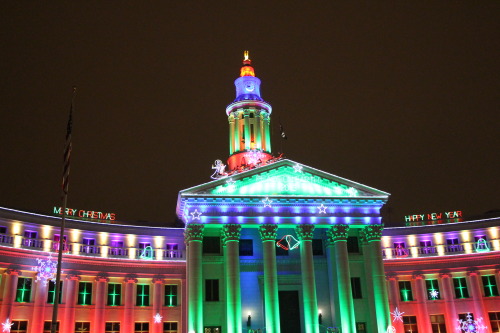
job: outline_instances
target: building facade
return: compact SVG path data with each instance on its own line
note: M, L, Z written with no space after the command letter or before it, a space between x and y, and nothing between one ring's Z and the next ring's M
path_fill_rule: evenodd
M273 107L262 99L259 81L247 53L239 76L235 81L236 98L226 109L229 126L230 155L226 164L216 160L212 181L178 192L177 215L184 222L185 228L159 228L69 219L63 240L62 293L59 302L58 332L133 333L216 333L265 332L269 333L370 332L448 333L455 332L500 332L500 217L430 225L410 225L399 228L383 228L380 210L390 197L387 193L293 161L272 155L269 127ZM53 276L60 237L59 230L60 218L0 208L0 298L0 322L3 332L49 333L53 305L55 301Z

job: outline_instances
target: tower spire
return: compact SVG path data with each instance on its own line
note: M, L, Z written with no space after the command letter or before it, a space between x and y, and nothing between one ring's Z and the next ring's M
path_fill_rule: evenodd
M228 164L229 170L237 170L241 168L255 166L272 158L271 151L271 145L269 127L272 109L271 105L262 99L260 91L261 80L256 77L254 69L251 65L251 60L249 56L249 51L244 51L243 64L240 71L240 76L234 82L236 89L236 99L226 109L229 123L230 147L230 156L228 159Z

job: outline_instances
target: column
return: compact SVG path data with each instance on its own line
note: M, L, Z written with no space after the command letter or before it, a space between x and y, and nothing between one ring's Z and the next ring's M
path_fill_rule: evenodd
M365 259L371 272L366 272L372 275L373 301L376 316L375 321L378 332L384 332L390 324L389 301L388 303L387 287L385 281L385 277L381 247L381 236L383 228L383 225L368 225L363 230L365 238L368 244L365 247Z
M72 274L67 274L66 277L67 281L63 284L66 285L65 300L65 306L64 317L61 317L62 333L73 333L75 328L75 311L77 299L78 283L81 279L80 275ZM56 298L54 301L57 302Z
M107 297L107 284L109 281L107 274L102 273L95 277L96 285L95 310L94 315L94 321L92 324L93 328L93 332L98 333L104 333L105 329L105 308Z
M15 269L7 269L5 272L6 277L5 278L4 290L1 309L0 314L0 322L3 323L8 319L12 321L11 317L16 295L19 273L20 275L20 271Z
M500 293L500 269L496 269L495 272L496 284L499 291Z
M46 300L47 300L48 280L44 280L38 281L35 280L36 287L34 291L34 307L30 333L42 333L43 331L44 320Z
M264 117L263 118L265 143L265 151L271 152L271 141L270 137L269 128L270 119L268 114L266 112L266 116Z
M242 332L241 294L240 283L239 249L239 240L241 232L241 225L237 224L228 224L223 226L222 231L222 241L224 249L225 270L226 290L227 333L238 333Z
M454 290L451 273L440 273L439 277L441 281L442 292L445 304L445 310L446 308L445 316L445 320L447 331L452 331L457 325L458 316L457 313L454 301Z
M245 150L250 150L251 139L250 130L249 114L247 110L245 110L244 115L244 126L245 144Z
M394 274L389 274L385 276L389 284L389 298L390 310L392 314L396 309L400 310L399 298L398 277ZM393 319L391 324L396 330L396 332L404 332L404 327L402 321L396 320L395 322Z
M372 267L371 263L368 259L370 248L365 236L365 232L360 232L359 234L362 247L364 269L366 273L365 275L367 290L368 307L369 317L367 323L369 332L379 332L376 329L377 325L376 316L375 298L374 294L373 285Z
M262 149L262 143L261 126L261 122L260 111L256 111L255 114L255 124L254 128L255 132L255 137L256 149Z
M276 233L278 226L274 224L264 224L259 227L260 235L263 247L264 271L264 296L265 314L266 332L273 333L280 333L279 297L278 291L277 268L275 246L276 238Z
M355 322L354 307L352 295L351 282L347 245L347 241L349 226L345 225L336 225L327 230L328 244L334 249L334 263L337 277L338 291L337 295L338 299L339 308L338 310L342 332L356 332Z
M474 303L474 319L483 318L483 320L487 320L488 316L484 306L480 280L480 275L477 270L473 269L469 269L467 274L469 281L471 291L471 295L473 299Z
M125 285L124 292L124 305L123 316L121 324L121 333L129 333L134 331L134 286L138 281L135 275L132 274L124 278Z
M188 224L185 228L184 234L187 251L187 285L188 301L187 306L188 314L188 324L187 333L203 333L204 329L203 320L203 293L202 256L202 248L203 230L204 226L200 224Z
M305 332L308 333L318 333L319 331L318 312L314 264L313 257L312 242L314 229L314 225L306 224L296 226L296 232L300 241L301 274L302 276L303 302L304 310Z
M234 117L230 116L228 120L229 120L229 140L230 146L229 144L230 150L230 156L235 150L235 145L234 132L235 122Z
M163 333L163 319L159 320L160 316L163 318L162 305L163 291L164 281L163 277L157 276L152 279L153 285L153 307L151 317L154 318L152 325L152 333Z
M427 306L427 294L425 282L425 276L419 273L415 273L412 277L414 284L416 295L417 307L417 311L418 315L417 320L418 330L422 332L432 332L432 328L428 311Z
M241 125L239 117L239 111L235 111L237 112L234 112L234 134L233 138L234 142L234 149L233 153L241 150L241 143L242 137L241 139L240 129Z

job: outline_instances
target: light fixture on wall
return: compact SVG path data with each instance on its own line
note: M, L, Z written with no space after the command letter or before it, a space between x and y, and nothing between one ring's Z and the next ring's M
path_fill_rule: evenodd
M318 322L321 326L322 322L322 313L321 309L318 309Z
M248 312L247 323L247 328L251 327L251 318L252 320L251 316L251 312Z

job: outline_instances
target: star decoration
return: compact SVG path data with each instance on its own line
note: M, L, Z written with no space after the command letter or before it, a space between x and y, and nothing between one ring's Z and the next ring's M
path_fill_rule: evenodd
M405 312L400 312L397 307L396 307L394 311L390 313L393 315L393 322L394 322L398 321L403 322L402 316L404 313Z
M190 213L192 216L192 220L200 220L200 216L203 214L200 212L199 213L197 209L195 209L195 211Z
M264 200L261 201L264 203L264 207L271 207L271 203L274 201L270 200L267 196Z
M317 207L319 210L319 212L317 213L322 214L326 214L326 210L327 208L328 207L324 206L324 204L320 204L322 205Z
M297 172L302 173L302 169L303 167L299 164L298 163L294 165L293 168L295 172Z
M2 323L3 332L9 332L11 331L11 327L12 327L14 323L10 321L10 320L8 317L4 323Z
M33 267L34 271L38 272L35 282L42 281L43 285L47 285L48 281L52 280L55 278L55 274L57 270L57 262L52 260L51 254L49 252L49 255L46 260L43 260L38 258L36 259L39 266Z
M154 318L154 323L161 323L161 322L163 318L160 314L161 313L157 313L153 318Z
M429 294L432 299L437 299L439 295L439 292L436 290L432 290Z

